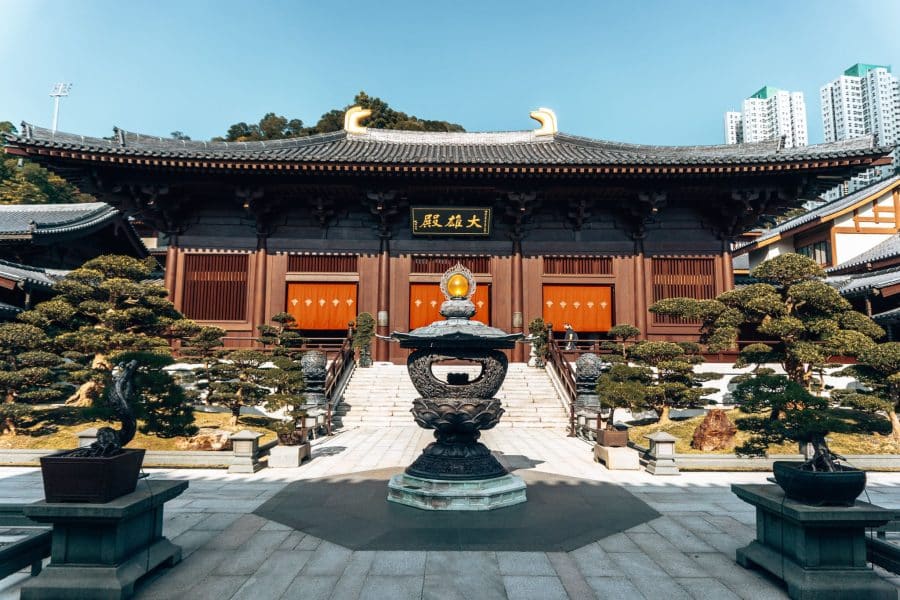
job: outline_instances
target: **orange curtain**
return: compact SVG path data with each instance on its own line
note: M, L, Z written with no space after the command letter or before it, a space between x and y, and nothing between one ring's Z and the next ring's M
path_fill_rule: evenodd
M357 313L357 283L288 283L287 310L297 321L297 327L303 330L345 330L350 322L355 320Z
M437 282L427 284L410 284L410 330L427 325L437 320L443 319L439 312L441 304L445 299ZM471 300L475 304L476 312L472 319L490 325L490 285L478 284Z
M577 333L586 332L605 332L611 328L612 314L611 286L585 285L543 285L543 320L552 323L554 331L564 331L564 324L569 323Z

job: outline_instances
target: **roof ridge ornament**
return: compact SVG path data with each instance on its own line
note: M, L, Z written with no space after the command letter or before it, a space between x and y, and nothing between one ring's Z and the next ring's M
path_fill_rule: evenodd
M358 105L350 108L345 112L344 119L344 129L347 133L354 134L365 134L367 130L366 126L361 126L360 122L372 114L372 109L365 109Z
M553 135L558 132L557 119L554 111L543 107L529 113L529 116L540 123L540 127L534 130L534 136L540 136Z

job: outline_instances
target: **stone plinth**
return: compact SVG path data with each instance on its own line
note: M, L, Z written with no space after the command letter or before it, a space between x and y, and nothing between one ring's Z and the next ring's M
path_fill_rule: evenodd
M747 569L755 564L785 581L790 598L805 600L876 600L898 599L897 589L874 573L867 563L865 533L866 527L879 527L895 518L898 512L858 501L852 507L822 507L805 505L785 497L780 487L775 485L735 485L731 489L742 500L756 507L757 539L747 546L736 551L736 561Z
M420 478L403 473L394 476L390 479L388 501L427 510L456 511L486 511L515 505L526 501L526 486L523 480L517 476L509 474L499 477L483 480L452 481Z
M117 600L132 597L135 580L161 564L173 565L181 561L181 549L162 535L164 503L182 493L189 486L187 481L146 480L138 483L137 491L103 504L38 502L24 507L24 514L34 521L53 524L51 562L39 576L26 582L21 589L21 600L113 599Z
M232 435L230 439L232 443L233 453L233 458L228 470L229 473L250 474L255 473L264 467L258 461L259 447L259 439L263 434L247 430L243 430Z
M309 459L310 455L310 443L291 446L276 446L270 449L269 453L268 464L268 468L286 468L299 467L303 460Z
M652 434L645 435L644 438L649 440L650 444L646 468L646 471L654 475L679 475L680 471L675 461L675 453L674 449L677 438L666 432L659 431Z
M639 452L627 447L609 447L596 444L594 448L594 460L601 462L610 470L640 470Z

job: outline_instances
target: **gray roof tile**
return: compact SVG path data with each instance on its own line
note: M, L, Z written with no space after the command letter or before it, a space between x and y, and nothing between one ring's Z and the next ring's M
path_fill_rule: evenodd
M895 234L868 250L849 260L827 269L828 273L839 273L843 271L851 270L855 267L863 266L869 263L873 263L900 256L900 234Z
M119 218L118 210L107 204L99 201L91 203L53 204L10 204L0 205L0 237L19 235L29 237L34 234L50 234L77 230Z
M829 283L835 287L843 295L858 295L872 289L880 289L900 283L900 266L857 275L843 276L833 276L828 278Z
M263 160L356 163L555 165L651 165L773 163L803 160L872 155L890 150L876 148L870 136L843 141L789 149L779 148L779 141L732 145L698 146L654 146L603 141L561 133L550 136L535 136L533 131L443 133L369 129L365 134L348 134L343 131L283 140L248 142L211 142L175 140L121 131L111 140L57 132L23 123L21 135L5 135L10 144L129 156L227 160Z
M38 267L34 267L0 259L0 277L46 289L52 288L56 281L64 277L69 272L64 270L48 269Z

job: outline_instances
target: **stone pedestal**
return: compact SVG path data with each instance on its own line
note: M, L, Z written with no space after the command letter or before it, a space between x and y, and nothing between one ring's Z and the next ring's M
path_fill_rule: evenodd
M756 507L757 539L747 546L736 551L736 561L746 568L757 565L786 582L790 598L805 600L896 600L899 595L896 588L876 575L867 564L865 534L866 527L878 527L894 519L898 512L857 501L852 507L822 507L805 505L785 497L780 487L775 485L734 485L731 489L739 498Z
M230 438L232 442L233 454L233 458L227 473L250 474L257 472L264 467L258 461L259 448L259 439L263 434L247 430L243 430L232 435Z
M310 443L291 446L275 446L269 450L268 468L286 468L299 467L303 460L309 459L310 455Z
M482 480L453 481L421 478L404 473L393 476L389 483L388 501L428 510L459 511L486 511L515 505L526 501L526 486L523 480L517 476L509 474L505 476Z
M26 582L21 589L21 600L113 599L117 600L132 597L135 580L162 564L173 565L181 561L181 549L162 535L164 503L182 493L189 486L187 481L146 480L138 483L137 491L103 504L38 502L24 507L24 514L34 521L53 524L51 562L39 576Z
M676 464L674 446L677 438L665 432L660 431L644 436L650 443L646 468L646 471L654 475L680 475L680 471Z
M610 470L639 470L640 466L639 455L637 451L627 447L609 447L596 444L594 448L594 460L601 462Z

